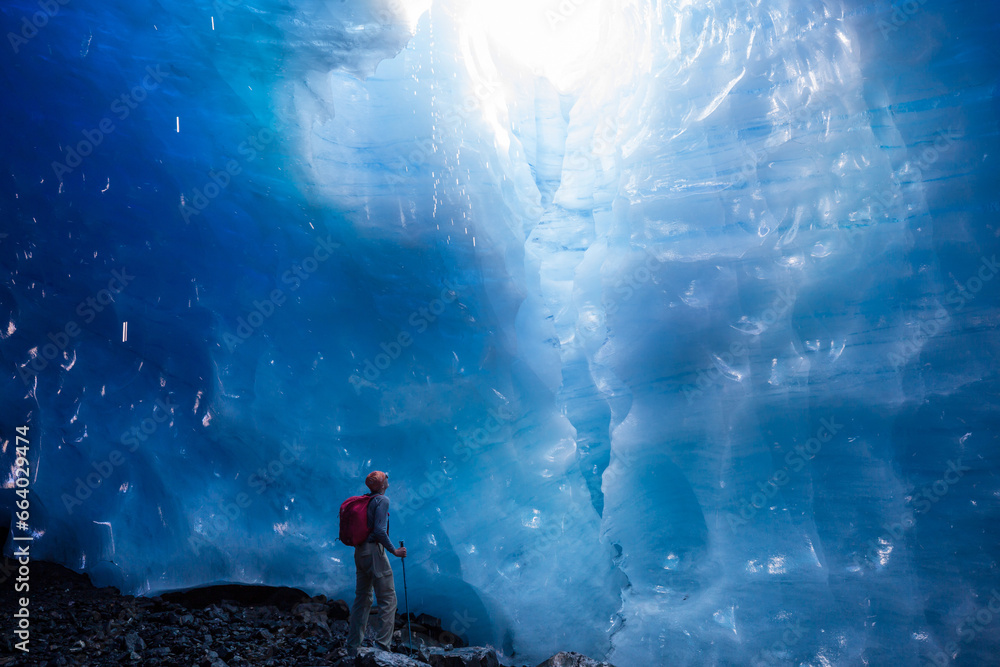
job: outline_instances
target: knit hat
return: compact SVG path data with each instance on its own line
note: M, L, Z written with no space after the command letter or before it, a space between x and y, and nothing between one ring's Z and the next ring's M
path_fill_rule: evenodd
M380 491L388 477L387 474L381 471L373 471L366 477L365 484L372 492Z

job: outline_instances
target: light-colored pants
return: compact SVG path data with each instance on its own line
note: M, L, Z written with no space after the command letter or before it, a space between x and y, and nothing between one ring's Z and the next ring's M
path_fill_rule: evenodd
M375 640L378 647L384 650L389 651L392 636L397 605L392 569L383 545L373 543L365 543L355 548L355 562L357 569L356 597L350 614L350 626L347 643L348 651L355 652L360 647L368 622L374 595L377 599L379 624Z

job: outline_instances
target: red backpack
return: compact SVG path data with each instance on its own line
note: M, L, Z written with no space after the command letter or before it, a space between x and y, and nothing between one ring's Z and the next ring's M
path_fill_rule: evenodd
M339 538L342 543L348 546L357 546L363 544L371 533L368 528L367 511L369 503L374 496L370 495L350 497L341 504L339 514L340 527L339 532Z

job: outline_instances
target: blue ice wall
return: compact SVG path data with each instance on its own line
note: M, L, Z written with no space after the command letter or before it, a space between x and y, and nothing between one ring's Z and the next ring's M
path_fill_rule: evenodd
M373 468L390 473L391 537L407 540L410 605L442 615L448 628L530 662L564 649L607 657L617 664L986 664L1000 649L997 511L998 118L998 10L987 3L924 2L575 0L561 3L244 1L15 2L0 7L4 101L0 183L0 330L3 515L15 519L15 426L29 425L32 552L138 594L222 581L261 582L350 597L354 584L350 550L336 542L336 509Z

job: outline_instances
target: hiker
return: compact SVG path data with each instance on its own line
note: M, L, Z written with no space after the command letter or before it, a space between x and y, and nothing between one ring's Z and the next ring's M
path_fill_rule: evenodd
M384 494L389 485L387 474L381 471L372 471L364 482L371 492L367 510L367 521L370 534L366 541L355 547L354 557L357 570L356 596L351 612L347 649L351 655L357 655L367 626L374 595L377 599L379 623L375 641L377 647L389 652L394 627L395 613L397 605L392 569L386 551L400 558L406 558L405 547L395 548L388 536L388 513L390 502Z

